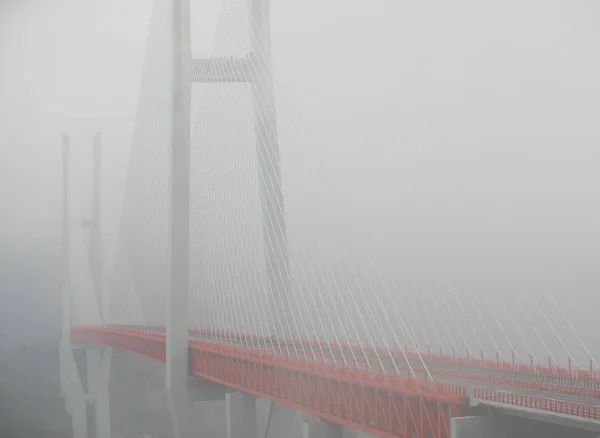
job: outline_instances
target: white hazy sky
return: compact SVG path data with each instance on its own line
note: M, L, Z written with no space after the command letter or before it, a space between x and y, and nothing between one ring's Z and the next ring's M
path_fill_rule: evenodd
M555 274L564 270L566 290L585 300L597 293L600 279L593 268L599 263L600 139L600 30L600 2L589 0L418 1L272 0L273 52L277 86L288 97L279 107L302 116L301 133L311 140L292 152L282 149L284 178L292 200L322 222L352 219L345 227L334 221L331 230L347 236L350 230L375 230L377 235L359 231L351 238L380 245L391 264L424 269L454 261L468 272L473 263L523 265ZM0 245L27 250L56 244L60 227L60 133L72 134L76 183L85 199L91 158L88 154L93 132L102 131L105 138L105 214L109 249L115 245L151 7L151 0L2 0L0 10ZM197 7L197 23L214 20L214 4L204 18ZM195 38L210 37L211 26L198 26Z
M559 228L566 209L577 209L566 220L570 229L597 231L587 200L598 195L596 170L600 132L596 120L600 105L598 38L594 19L600 11L595 1L508 1L482 4L474 0L392 3L381 0L374 2L273 1L274 64L296 111L304 118L305 128L315 139L305 156L323 167L354 197L364 192L412 203L399 195L411 191L421 199L450 192L483 204L477 214L510 215L506 220L515 222L514 211L502 203L508 192L519 209L527 208L532 198L543 199L540 209L557 206L552 197L566 203L562 209L533 212L516 226L545 228L542 218ZM44 237L45 215L56 209L60 131L69 132L73 138L76 168L85 169L86 147L94 130L105 133L105 186L109 227L116 226L118 197L122 190L135 111L151 5L149 0L107 1L4 1L1 34L1 105L3 188L12 202L2 203L3 214L31 224L8 234ZM9 196L17 186L25 196ZM457 213L457 223L465 218ZM372 208L386 207L380 202Z
M89 196L90 155L91 135L98 130L105 135L105 198L109 212L106 216L107 225L112 229L116 228L124 183L150 9L148 1L2 1L0 5L0 197L1 245L3 249L3 265L0 276L3 320L1 350L56 334L57 309L60 303L56 280L57 258L60 252L61 155L60 135L67 131L72 137L74 178L82 199Z
M91 135L97 130L105 134L106 157L105 174L106 192L114 194L122 190L145 44L150 8L149 1L96 1L8 2L3 8L1 18L0 114L3 194L12 200L1 207L3 215L13 224L8 234L19 239L43 239L52 236L47 227L56 227L60 192L60 134L65 131L72 136L75 172L82 167L89 173ZM115 220L112 214L106 220Z

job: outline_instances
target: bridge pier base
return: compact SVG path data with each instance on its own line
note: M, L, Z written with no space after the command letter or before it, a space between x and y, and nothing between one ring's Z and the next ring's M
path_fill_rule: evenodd
M175 390L171 389L167 391L167 396L173 427L174 436L177 438L192 438L196 435L194 417L193 404L186 389Z
M72 426L73 438L88 438L88 406L93 405L95 432L95 438L111 438L110 409L108 388L110 377L110 368L112 353L112 348L108 347L100 348L86 348L86 388L82 382L73 352L72 346L61 343L60 350L60 374L61 392L65 400L65 407L72 420Z
M450 438L486 438L495 436L493 433L493 428L489 418L485 416L470 416L468 417L459 417L451 418L450 423Z
M73 438L87 438L88 434L87 409L86 396L79 374L71 346L67 343L61 342L59 355L60 367L60 376L61 392L65 400L65 408L72 420L72 428Z
M101 349L89 348L86 351L87 367L87 379L88 401L93 404L94 419L96 434L96 438L111 438L110 404L109 399L109 390L110 370L112 355L112 347L106 347Z
M305 417L302 423L302 438L344 438L344 429L342 425L337 424L311 416L305 416Z
M353 429L344 426L343 431L343 438L370 438L373 436L364 432Z
M237 392L235 393L228 393L225 395L226 405L227 438L257 438L256 398L248 394Z
M266 413L266 422L264 432L264 438L279 438L283 436L290 438L301 438L301 426L303 417L303 413L290 407L273 402L267 401L269 407Z

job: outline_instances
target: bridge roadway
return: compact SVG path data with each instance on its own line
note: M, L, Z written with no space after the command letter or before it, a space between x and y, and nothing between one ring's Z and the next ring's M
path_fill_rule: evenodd
M246 348L242 346L223 342L206 341L200 336L191 336L189 344L190 376L196 385L193 393L202 398L202 386L213 382L230 389L250 396L269 399L273 402L321 419L332 425L336 425L383 438L416 436L438 438L450 438L451 419L464 415L469 405L463 389L453 384L444 385L401 376L370 372L329 363L303 359ZM75 348L89 349L94 344L116 348L160 362L166 362L166 335L158 329L105 326L90 327L73 327L71 333Z
M516 389L520 395L545 398L600 407L600 397L536 388L517 387L513 385L477 380L462 377L454 377L438 373L435 368L430 368L429 373L436 375L434 381L460 385L467 388L474 387L514 393ZM276 353L287 345L291 353L294 349L290 344L295 343L295 350L307 352L307 357L314 355L321 356L319 347L309 347L301 341L277 341L272 337L264 337L248 336L245 340L239 335L216 334L190 329L190 341L199 340L231 344L235 346L245 346L271 353ZM111 327L163 333L166 329L160 326L114 325ZM340 352L333 352L331 346L320 347L332 355L321 359L329 363L343 364ZM389 356L380 358L384 362L383 373L394 373L394 366L391 362ZM367 361L361 353L354 352L355 357L361 354L357 363L361 368L365 369ZM408 365L396 362L396 366L409 373ZM419 369L426 379L424 368L418 364L413 369ZM377 363L377 358L373 354L371 358L372 364ZM280 348L275 348L276 344Z
M600 399L579 394L556 391L544 391L534 387L524 387L440 374L438 369L427 368L435 375L433 386L422 379L411 379L401 375L397 370L409 372L405 361L403 366L397 358L384 364L379 370L366 370L366 360L356 360L354 368L342 367L341 351L326 350L323 344L307 346L307 341L279 341L273 338L210 332L190 331L190 354L192 374L256 396L270 398L274 401L377 436L386 436L385 427L389 424L404 423L404 427L417 427L414 418L426 418L425 427L438 430L435 436L450 437L450 431L443 431L451 418L464 415L467 408L460 400L469 400L496 409L500 408L520 415L527 412L534 413L534 419L549 422L562 422L600 431ZM73 340L100 343L129 351L159 361L164 361L164 328L158 327L109 326L105 327L73 328ZM307 360L290 358L278 352L290 348L292 342L292 349L306 354ZM396 417L385 419L385 412ZM406 415L411 409L412 422ZM405 413L403 419L400 413L403 408Z
M436 376L434 380L441 383L455 384L467 388L467 394L476 388L479 388L540 398L572 403L600 408L600 398L596 397L537 388L530 388L479 380L475 381L471 379L462 377L455 377L436 373L436 369L429 368L429 371ZM274 353L283 348L284 342L274 342L274 338L264 337L250 341L241 339L239 335L230 335L209 333L198 330L190 330L190 340L219 341L219 343L227 343L237 346L251 346L255 349L259 348L265 352ZM393 374L398 366L408 373L408 367L404 364L392 364L389 358L382 358L384 363L383 372ZM125 328L133 328L155 332L164 332L164 327L154 326L150 327L136 326L114 326ZM296 350L300 349L308 353L307 356L318 354L319 348L313 347L310 351L306 345L302 346L296 340ZM330 357L321 359L329 363L343 364L339 354L330 352ZM358 362L361 368L366 369L366 361L363 357L363 361ZM371 360L376 363L375 357ZM424 368L422 371L425 377ZM274 347L279 344L279 348Z
M445 375L436 375L434 379L438 383L460 386L464 388L472 406L482 405L502 413L523 418L577 428L600 433L600 398L587 395L577 394L534 388L527 388L479 380L475 381L465 378L453 377ZM215 340L214 332L208 335L199 331L191 331L190 340ZM263 349L276 354L275 349L280 350L283 343L276 343L277 349L272 343L269 349L270 338L262 339ZM397 362L388 361L381 370L387 374L394 373L398 366ZM310 348L308 352L305 344L301 349L309 355L314 355L319 348ZM220 335L219 342L234 340L235 336L226 336ZM329 359L341 364L340 356L332 355ZM255 339L252 343L255 349L262 343ZM371 357L372 362L377 363L377 358ZM294 346L298 349L299 342L295 341ZM244 343L238 336L237 343ZM366 369L366 360L361 367ZM408 372L408 368L404 365L404 370Z
M559 391L535 388L525 388L519 387L519 392L525 395L543 397L550 397L560 400L578 403L600 404L600 397L573 393L567 393ZM282 349L286 342L274 342L273 338L264 338L260 341L255 341L251 345L249 341L245 342L236 336L218 335L218 341L255 348L260 348L269 352L277 352L274 345L279 345L278 351ZM455 383L468 386L474 382L470 379L437 374L435 368L429 368L430 373L438 375L435 380L440 382ZM477 387L506 391L516 388L512 385L481 381L477 380ZM306 357L316 356L320 358L321 354L318 347L309 348L300 341L295 341L296 349L307 353ZM215 335L207 335L199 331L190 330L190 340L198 339L212 341L217 340ZM381 360L384 365L382 370L386 373L394 373L394 365L388 356L380 354ZM342 364L341 353L332 353L330 346L327 351L331 356L324 360ZM397 360L395 363L396 367L400 367L408 373L408 366ZM366 360L362 354L358 362L362 368L366 368ZM371 354L369 358L372 365L378 363L378 358ZM413 367L422 370L422 377L426 378L424 368L415 367L413 363ZM394 355L401 356L400 352ZM289 351L295 351L291 347ZM356 350L354 356L358 356Z
M521 395L555 400L585 405L600 407L600 398L576 394L572 394L549 390L538 389L517 387L509 385L505 385L492 382L470 380L465 378L461 378L442 375L437 375L434 379L436 382L460 385L467 388L467 395L470 389L480 388L510 393L517 393ZM190 340L200 339L203 340L213 340L214 336L204 336L198 332L191 331ZM394 373L393 365L387 362L384 366L382 372L389 374ZM276 353L274 348L261 348L271 353ZM341 358L337 357L333 360L338 364L342 365ZM366 368L366 361L361 363L361 368ZM408 369L405 364L402 368L408 373ZM225 340L228 336L221 336L221 340ZM309 355L317 352L313 349ZM261 346L258 342L255 347ZM307 347L303 347L305 351Z

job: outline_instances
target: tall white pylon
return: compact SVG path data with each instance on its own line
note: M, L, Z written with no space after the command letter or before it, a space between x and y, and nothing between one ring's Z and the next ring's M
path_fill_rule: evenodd
M62 335L59 350L61 392L65 399L65 406L72 419L73 438L88 438L88 404L92 404L95 421L97 438L111 438L109 399L108 389L112 351L110 347L90 345L74 345L71 339L73 288L71 279L70 228L71 221L69 201L70 197L70 170L70 138L63 134L62 142L63 164L63 174L62 265ZM94 139L94 205L91 223L91 237L90 260L98 306L102 306L102 289L101 285L102 267L101 236L99 232L100 204L100 176L99 157L100 153L99 134ZM86 395L75 361L73 348L86 349L87 385Z
M189 0L172 0L171 35L172 40L171 129L171 272L171 280L166 313L166 386L176 437L181 438L191 438L194 434L192 404L188 388L189 298L190 130L191 87L193 83L251 82L255 125L256 147L258 155L262 210L268 284L274 298L272 313L277 316L272 329L275 333L285 333L284 323L287 309L284 305L289 288L286 237L272 81L270 51L269 0L250 0L250 24L251 52L246 58L228 59L191 59L190 8Z
M63 190L62 209L62 264L61 273L62 317L62 342L67 345L70 345L71 335L71 325L72 321L71 314L72 301L71 286L70 263L70 245L69 230L70 216L69 211L70 189L69 167L70 165L70 137L63 133L62 140Z
M71 218L70 213L70 137L63 133L62 141L63 187L63 193L62 208L63 212L62 223L62 268L61 272L62 294L62 334L59 349L59 360L61 393L65 400L65 407L72 419L73 438L87 438L88 434L86 398L73 353L71 338L73 293L71 276L70 231Z
M190 184L190 148L191 56L189 0L172 0L171 33L172 42L171 127L171 214L170 241L171 261L170 272L171 278L167 301L166 318L166 388L175 436L179 438L190 438L194 435L192 402L188 391L189 299L189 206Z
M104 325L109 324L109 296L108 292L104 286L104 251L102 227L102 139L101 133L96 133L93 137L93 176L94 180L93 191L93 198L90 234L90 256L91 268L101 320Z

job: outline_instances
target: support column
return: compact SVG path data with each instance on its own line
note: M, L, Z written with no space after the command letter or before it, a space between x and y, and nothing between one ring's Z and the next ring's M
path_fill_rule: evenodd
M70 197L69 174L70 139L63 133L62 141L63 163L62 279L62 334L59 350L60 383L61 393L65 400L65 406L72 419L72 432L74 438L88 438L88 402L93 403L96 428L96 438L111 438L108 388L112 348L86 349L87 385L87 396L84 390L75 361L71 339L72 313L72 290L70 266L70 212L69 201ZM94 202L91 233L91 266L98 306L103 306L102 269L102 251L100 225L100 138L98 134L94 138ZM101 313L104 322L106 313Z
M69 233L70 213L69 209L70 189L70 174L69 170L70 162L70 139L68 135L63 134L62 139L62 155L63 173L62 228L62 271L61 275L62 279L62 343L70 348L71 336L71 307L72 303L71 288L70 261L70 242Z
M70 270L70 240L69 236L70 222L70 208L69 204L70 194L70 174L69 170L70 164L70 137L63 133L62 141L63 187L62 248L62 267L61 271L62 285L62 334L59 349L60 385L61 393L65 400L65 407L72 419L72 430L74 438L87 438L87 412L86 399L75 362L71 346L71 333L72 319L71 315L72 305L72 290Z
M239 392L235 393L226 393L226 410L227 432L227 438L257 438L256 403L256 398L248 394Z
M344 426L343 429L343 438L372 438L373 436L364 432L349 428Z
M343 426L312 416L307 416L302 423L302 438L343 438Z
M70 139L66 134L62 134L62 165L63 169L62 218L62 224L61 287L62 314L61 329L61 337L59 357L60 361L60 390L63 397L67 397L67 370L65 365L66 359L66 350L70 349L71 313L70 281L69 232L69 223L70 219L69 210L69 169Z
M171 254L171 282L167 301L166 324L166 389L176 438L190 438L194 435L192 403L188 394L189 302L189 203L190 181L190 112L191 90L191 64L189 0L172 0L172 79L171 102L171 228L170 250Z
M90 348L86 350L87 359L88 399L93 405L93 410L95 418L96 438L111 438L110 408L109 389L111 358L112 359L112 347L105 347L103 348Z
M73 438L88 438L87 399L79 375L72 349L61 342L60 363L61 372L63 376L63 380L61 383L63 386L62 390L65 401L65 407L72 420L72 428Z
M493 436L492 433L492 427L488 417L482 416L471 416L467 417L455 417L450 419L450 438L485 438Z
M264 438L279 438L283 436L288 436L292 438L300 438L301 436L302 423L304 419L304 414L288 406L270 402L270 404Z
M87 407L85 394L81 391L70 392L72 393L69 398L70 402L68 407L68 411L72 419L72 424L73 438L87 438L88 436Z
M100 133L96 133L93 137L93 177L94 181L93 186L93 203L90 233L90 253L91 269L98 307L102 323L106 325L109 323L109 297L107 292L104 288L103 244L102 227L102 192L101 188L102 184L101 175L102 149L102 139Z

